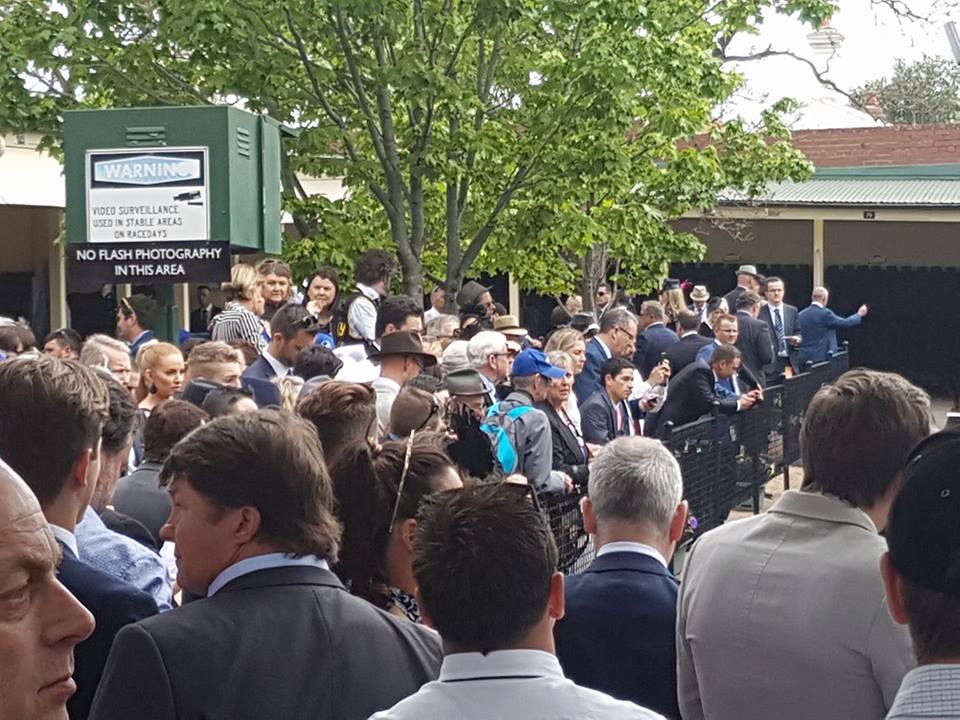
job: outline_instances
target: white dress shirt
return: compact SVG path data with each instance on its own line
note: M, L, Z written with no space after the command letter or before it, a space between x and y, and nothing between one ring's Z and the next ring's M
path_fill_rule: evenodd
M887 720L933 720L945 718L960 718L960 664L931 664L912 669L904 678L890 711L886 716Z
M64 545L71 550L74 556L79 560L79 552L78 545L75 534L59 526L49 523L49 526L56 540Z
M269 349L264 349L262 356L272 368L277 377L284 377L290 374L291 368L286 366L269 352Z
M284 553L270 553L241 560L228 567L215 577L209 586L207 592L207 597L211 597L231 581L248 574L262 570L290 566L310 566L328 570L329 568L327 561L314 555L307 555L299 557Z
M373 715L371 720L444 720L490 720L605 719L613 720L628 719L656 720L662 716L631 703L618 700L597 691L578 686L564 676L558 660L553 654L536 650L504 650L487 653L459 653L444 657L438 681L426 683L419 691L388 710Z
M632 552L648 556L658 560L667 569L667 563L660 551L653 547L645 544L629 541L619 541L605 544L596 552L596 557L600 557L607 554L618 552Z

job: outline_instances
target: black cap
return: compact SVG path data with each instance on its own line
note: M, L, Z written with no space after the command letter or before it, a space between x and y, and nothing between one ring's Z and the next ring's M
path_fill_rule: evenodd
M886 534L892 565L902 577L926 589L953 596L960 596L960 431L947 430L927 437L913 450L905 468L903 484L893 506Z

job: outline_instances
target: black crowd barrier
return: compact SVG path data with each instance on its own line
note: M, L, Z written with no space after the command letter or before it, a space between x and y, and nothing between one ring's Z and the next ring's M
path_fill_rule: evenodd
M803 415L813 396L821 386L834 380L849 368L849 352L843 349L824 362L807 367L805 371L785 380L784 384L764 388L764 401L747 412L729 416L714 414L685 425L672 427L665 442L680 463L684 481L684 496L696 521L692 538L720 525L735 506L751 501L754 513L760 512L764 485L776 475L784 474L784 489L790 488L789 466L800 459L799 436ZM593 547L584 529L579 505L582 493L541 496L541 502L547 515L558 546L560 569L568 574L583 571L594 558Z

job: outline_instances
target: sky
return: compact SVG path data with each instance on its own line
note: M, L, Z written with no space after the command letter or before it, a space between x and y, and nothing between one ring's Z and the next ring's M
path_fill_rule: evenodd
M810 47L807 36L812 30L795 19L774 14L766 17L759 36L742 35L735 38L729 49L728 54L744 55L771 47L775 50L788 50L811 60L843 89L851 90L869 80L890 75L896 59L919 60L924 54L951 58L952 54L943 26L948 19L955 19L960 26L960 0L903 0L923 21L899 18L885 6L879 6L869 0L839 0L840 9L830 21L830 26L844 36L836 55L818 53ZM723 115L736 114L752 120L757 119L761 110L783 96L792 97L807 107L795 116L794 128L825 127L853 127L873 124L869 117L848 107L847 99L820 84L807 66L792 58L772 57L753 62L730 64L746 76L745 87L724 111Z

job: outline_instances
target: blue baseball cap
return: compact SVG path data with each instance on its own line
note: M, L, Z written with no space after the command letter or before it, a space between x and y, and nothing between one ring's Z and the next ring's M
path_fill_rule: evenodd
M512 371L513 377L526 377L536 375L542 375L548 378L557 379L565 377L567 371L549 363L544 353L537 349L527 349L520 352L515 359Z

